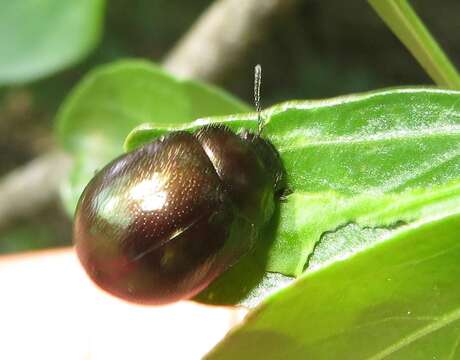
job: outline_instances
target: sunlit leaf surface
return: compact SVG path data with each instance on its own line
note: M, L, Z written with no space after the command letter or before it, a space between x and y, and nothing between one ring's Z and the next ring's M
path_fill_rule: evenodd
M223 276L199 298L203 301L218 303L238 303L254 304L268 293L288 283L286 276L299 276L310 265L310 269L317 268L365 249L400 228L432 216L448 215L460 211L460 92L418 88L412 89L401 88L368 93L320 101L289 102L267 109L263 114L266 124L263 135L273 142L280 153L288 175L290 194L281 204L279 213L255 253L249 255ZM200 125L212 122L225 123L237 131L243 128L255 128L255 114L195 120L184 128L192 130ZM130 150L176 127L164 128L144 124L129 135L125 145ZM327 236L344 227L336 236ZM317 251L312 255L313 250L318 242ZM286 275L272 275L266 271Z

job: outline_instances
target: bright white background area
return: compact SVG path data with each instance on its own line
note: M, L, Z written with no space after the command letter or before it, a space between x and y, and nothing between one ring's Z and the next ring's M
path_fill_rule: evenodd
M33 253L24 255L0 257L0 359L38 359L55 360L108 359L112 360L123 359L199 359L224 337L228 330L242 320L247 310L232 308L205 306L190 302L181 302L171 305L158 307L133 305L117 299L96 288L85 274L72 250L67 249Z

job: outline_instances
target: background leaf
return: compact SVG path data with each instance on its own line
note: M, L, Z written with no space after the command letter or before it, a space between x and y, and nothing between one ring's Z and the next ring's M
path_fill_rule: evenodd
M457 359L460 354L459 342L460 332L460 261L460 247L458 231L460 224L460 214L417 223L393 233L382 242L343 261L339 261L318 271L308 273L288 287L269 298L246 318L244 324L233 331L207 358L212 359L297 359L301 358L358 360L363 359Z
M206 302L255 304L268 293L290 282L283 276L300 276L307 266L315 245L329 233L353 223L333 241L324 241L328 246L320 246L312 264L317 268L337 259L346 257L367 247L390 233L421 219L460 211L460 92L420 88L415 89L392 89L320 101L292 102L276 105L262 113L265 120L264 136L271 140L280 153L288 175L288 184L292 193L280 206L278 216L274 218L272 226L253 254L249 254L240 263L218 279L199 299ZM213 122L225 123L237 131L243 128L255 129L255 114L216 118L201 119L182 127L191 130L202 124ZM135 130L128 136L125 147L132 149L176 127L160 128L146 124ZM277 272L285 275L270 275L266 272Z
M127 60L102 67L88 74L68 97L59 112L57 121L59 138L66 149L74 155L75 164L69 180L63 189L64 201L69 212L73 213L77 201L84 187L93 176L95 171L117 156L121 154L124 139L132 128L144 122L150 122L158 126L169 124L183 124L201 116L219 115L247 111L248 107L238 100L215 88L189 81L181 81L172 77L153 64L145 61Z
M0 14L0 43L2 47L0 51L0 85L5 84L23 82L37 79L58 71L81 60L94 48L101 36L105 4L105 0L22 0L20 1L6 1L2 2Z
M368 0L370 4L381 18L417 60L438 86L459 90L460 88L460 76L455 67L426 27L407 0L390 1L384 0Z

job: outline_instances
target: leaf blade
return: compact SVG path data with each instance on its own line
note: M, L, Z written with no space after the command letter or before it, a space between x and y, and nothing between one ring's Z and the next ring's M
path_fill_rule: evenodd
M350 258L314 272L308 273L288 287L271 296L248 317L242 326L235 330L209 354L208 359L249 358L257 351L258 356L266 355L268 359L285 358L309 357L317 359L341 358L346 359L416 358L412 348L411 357L399 357L399 353L425 336L460 321L460 286L456 279L460 273L459 261L460 247L456 233L460 225L460 215L458 214L427 220L398 231L384 241ZM422 358L439 355L436 351L440 347L433 347ZM264 345L269 341L272 345L267 353ZM460 329L459 323L454 330L456 334ZM428 293L431 301L424 301ZM453 348L447 345L447 352Z
M2 11L0 15L0 41L2 48L0 55L0 85L6 84L27 82L41 78L65 68L83 59L97 44L101 36L105 5L105 0L74 0L70 1L54 0L39 1L23 0L2 3Z
M430 33L413 9L408 1L404 0L393 1L377 0L367 0L377 13L413 55L420 64L434 81L438 85L453 89L460 89L460 75L445 53Z
M67 209L71 214L83 189L98 169L123 152L123 141L131 129L147 121L154 122L155 126L178 125L192 121L196 116L219 115L235 112L247 111L247 105L222 91L206 85L200 85L190 81L183 81L174 78L152 63L147 61L130 59L119 61L96 69L88 74L69 95L61 107L57 116L57 136L64 148L76 157L77 162L61 194Z
M456 199L452 206L457 207L458 192L457 188L460 174L460 92L427 88L396 88L324 100L287 102L265 110L262 115L266 122L264 134L278 150L288 173L288 184L293 193L281 207L281 221L272 246L267 255L266 270L281 273L288 276L297 276L302 272L309 257L322 234L350 222L355 222L362 226L376 227L389 226L400 221L410 222L429 215L430 201L437 202L435 194L431 201L423 193L424 187L429 192L442 193L445 185L455 181L452 195ZM179 128L191 131L206 123L224 123L237 131L256 128L256 113L227 117L200 119ZM164 129L143 125L137 133L136 129L127 137L126 148L131 149L165 132L177 129L173 127ZM431 211L438 211L439 206Z

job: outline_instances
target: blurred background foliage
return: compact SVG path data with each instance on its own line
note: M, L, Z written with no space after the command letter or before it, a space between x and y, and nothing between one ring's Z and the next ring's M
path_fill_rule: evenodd
M328 97L391 86L431 84L431 81L404 47L394 36L368 4L362 1L318 0L303 0L291 11L276 18L270 29L247 54L244 60L225 77L220 79L218 85L249 102L252 98L252 73L254 64L261 63L264 67L263 90L263 105L267 106L284 100ZM53 120L59 106L72 87L93 67L126 57L140 57L159 62L210 4L211 0L110 0L107 5L102 39L96 48L80 63L54 75L31 83L0 88L0 177L56 145L53 135ZM0 253L13 252L71 244L71 221L65 214L60 203L55 202L31 218L19 220L0 232ZM412 0L412 5L456 65L460 66L460 43L458 39L460 4L459 0L445 0L439 3L428 0Z

